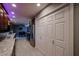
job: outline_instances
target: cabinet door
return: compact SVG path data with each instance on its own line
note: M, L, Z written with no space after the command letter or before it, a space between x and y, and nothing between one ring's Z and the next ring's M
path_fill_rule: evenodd
M69 18L70 14L70 6L65 6L67 7L62 8L59 10L58 10L50 15L45 17L46 18L39 19L36 23L36 37L35 35L36 39L36 47L38 47L40 51L42 51L44 55L53 55L58 56L71 55L70 52L70 46L68 46L73 44L69 43L70 41L70 16Z
M41 52L45 55L54 55L54 45L52 45L52 40L54 40L54 39L53 35L54 37L53 28L54 27L53 22L54 21L53 18L54 18L53 15L50 15L41 19L36 22L36 37L35 35L36 39L36 47L38 47Z
M55 55L58 56L69 55L69 7L66 7L62 9L57 11L57 12L54 13L54 18L55 20L54 22L54 26L55 30L54 28L55 32L54 30L55 36L54 42L55 48Z
M2 30L3 26L3 14L4 13L0 12L0 27Z

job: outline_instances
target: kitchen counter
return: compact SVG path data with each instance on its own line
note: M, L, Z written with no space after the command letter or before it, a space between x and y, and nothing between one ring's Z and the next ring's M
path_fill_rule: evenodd
M11 56L12 54L15 41L15 37L14 39L15 34L7 34L7 36L4 40L0 41L0 56Z

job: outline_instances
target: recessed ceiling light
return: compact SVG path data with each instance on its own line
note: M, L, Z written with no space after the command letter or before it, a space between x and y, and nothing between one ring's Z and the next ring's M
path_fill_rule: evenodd
M16 7L16 4L12 4L13 7Z
M10 13L14 14L16 13L12 12Z
M38 8L40 5L40 3L37 3Z
M14 15L13 18L16 18Z

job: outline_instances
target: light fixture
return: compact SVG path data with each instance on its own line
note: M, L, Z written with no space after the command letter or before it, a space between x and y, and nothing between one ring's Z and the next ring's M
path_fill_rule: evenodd
M16 18L14 15L13 18Z
M13 7L16 7L16 4L12 4Z
M13 12L11 12L11 14L16 14Z
M15 19L11 18L10 17L11 22L15 22L16 23Z
M3 13L3 10L1 8L0 11L1 12Z
M40 3L37 3L38 8L40 5Z

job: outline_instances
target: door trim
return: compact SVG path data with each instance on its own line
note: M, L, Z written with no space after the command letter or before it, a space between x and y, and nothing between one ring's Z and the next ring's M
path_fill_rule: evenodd
M69 26L70 30L69 29L70 34L69 38L70 40L69 39L70 43L69 45L70 49L70 54L69 55L73 56L74 54L74 4L70 4L70 14L69 12L70 16L69 14L70 22L70 28Z

